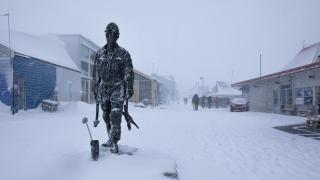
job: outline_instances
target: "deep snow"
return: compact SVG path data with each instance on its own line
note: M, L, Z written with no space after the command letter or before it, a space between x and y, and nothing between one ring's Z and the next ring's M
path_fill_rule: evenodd
M191 105L173 105L154 108L141 108L130 106L130 112L141 128L128 132L124 122L122 126L122 140L118 143L138 148L137 152L132 156L124 155L119 156L103 151L98 162L90 161L89 142L89 135L81 121L83 115L88 117L94 139L99 139L101 144L105 139L106 131L102 121L95 130L92 125L96 106L78 102L76 103L62 104L60 111L56 113L48 113L42 112L38 109L19 113L13 116L7 112L0 112L0 140L2 148L0 150L0 179L6 180L25 179L103 179L168 179L162 173L178 171L180 180L244 179L249 180L265 179L316 180L320 179L320 173L317 168L320 163L319 149L320 141L278 131L271 127L304 122L306 118L273 114L248 112L231 113L226 109L201 109L197 112L193 111Z

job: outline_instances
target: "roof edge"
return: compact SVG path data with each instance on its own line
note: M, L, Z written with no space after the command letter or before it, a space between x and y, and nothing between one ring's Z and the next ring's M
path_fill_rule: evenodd
M317 63L313 63L298 67L282 71L263 76L260 77L247 80L238 82L231 85L233 87L241 86L246 84L258 81L264 80L271 79L279 77L296 73L312 69L319 68L320 68L320 62L315 62Z

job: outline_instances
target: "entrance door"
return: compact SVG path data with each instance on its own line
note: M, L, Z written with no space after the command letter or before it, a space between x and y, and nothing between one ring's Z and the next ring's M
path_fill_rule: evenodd
M320 114L320 86L319 86L315 87L315 88L316 102L315 100L317 107L318 105L318 114Z
M19 106L19 110L23 110L25 107L25 81L22 79L18 79L18 94Z

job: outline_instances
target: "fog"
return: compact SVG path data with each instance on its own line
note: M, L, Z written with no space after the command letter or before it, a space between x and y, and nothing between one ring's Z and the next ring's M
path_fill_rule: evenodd
M105 45L104 29L109 22L115 22L119 25L120 31L119 45L127 49L131 54L135 68L148 74L156 72L160 75L172 75L176 80L179 88L183 94L185 93L204 77L204 84L212 87L218 79L229 83L241 81L259 76L259 54L262 53L262 75L264 75L281 70L301 49L305 40L305 46L320 41L320 25L319 21L320 13L319 9L320 5L320 0L246 0L242 1L232 0L213 1L209 0L199 0L195 1L183 0L174 1L170 0L153 1L147 0L129 1L118 1L94 0L90 1L80 0L67 1L63 0L48 1L40 0L0 0L0 14L10 13L11 26L13 30L36 34L50 33L69 34L81 34L87 37L100 46ZM0 29L7 29L6 17L0 17Z

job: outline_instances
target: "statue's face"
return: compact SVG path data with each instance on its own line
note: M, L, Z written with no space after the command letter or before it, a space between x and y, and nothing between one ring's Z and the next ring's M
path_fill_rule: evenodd
M113 44L116 43L116 42L119 37L119 33L118 33L111 31L107 31L106 34L107 43L109 44Z

